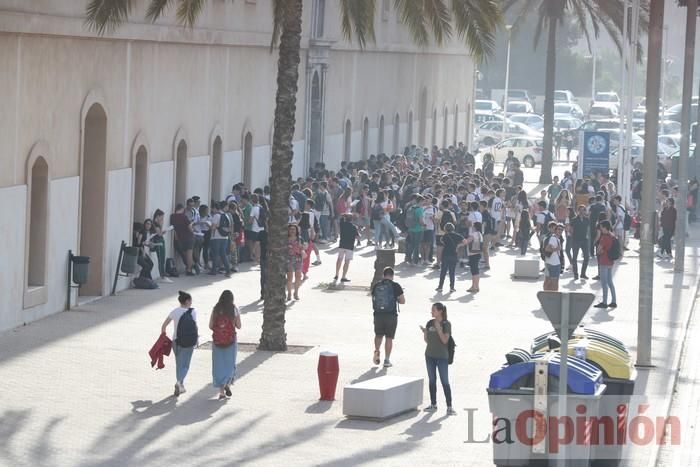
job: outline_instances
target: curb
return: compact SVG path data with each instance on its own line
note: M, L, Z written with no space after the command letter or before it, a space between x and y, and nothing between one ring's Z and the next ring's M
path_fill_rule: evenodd
M698 295L700 292L700 272L697 277L693 289L693 297L690 302L687 316L684 322L684 329L681 343L673 359L672 365L673 373L673 383L671 393L665 408L663 412L666 417L670 416L671 410L673 403L674 396L676 392L680 373L680 361L687 344L689 333L689 326L698 305ZM662 467L666 464L659 464L662 450L666 445L664 444L657 444L655 449L654 454L651 458L650 466Z

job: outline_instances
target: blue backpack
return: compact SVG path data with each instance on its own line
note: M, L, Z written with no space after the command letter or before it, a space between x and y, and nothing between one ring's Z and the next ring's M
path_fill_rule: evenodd
M192 347L196 345L198 338L198 330L196 322L192 314L193 309L189 308L180 318L178 322L176 337L176 342L179 347Z
M397 304L392 280L385 279L375 285L372 295L373 308L375 313L397 313Z

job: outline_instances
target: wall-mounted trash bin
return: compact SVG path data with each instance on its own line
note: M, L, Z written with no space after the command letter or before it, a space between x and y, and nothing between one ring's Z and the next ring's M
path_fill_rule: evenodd
M131 274L135 273L138 257L139 248L135 247L124 247L124 252L121 267L121 272L125 274Z
M82 285L86 284L88 280L90 257L86 256L71 256L72 264L72 278L73 282L77 284Z

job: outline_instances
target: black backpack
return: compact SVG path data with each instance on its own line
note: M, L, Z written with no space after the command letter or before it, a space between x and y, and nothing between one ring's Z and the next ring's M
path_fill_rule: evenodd
M198 330L196 322L192 314L193 309L189 308L180 318L178 322L176 337L176 342L179 347L192 347L196 345L198 338Z
M257 220L258 226L262 228L266 228L267 220L267 210L262 204L260 205L259 206L259 212Z
M623 227L624 231L626 231L630 230L632 222L632 218L629 214L626 209L622 208L624 213Z
M451 223L455 224L454 216L452 212L448 210L447 211L443 211L440 222L440 229L444 231L447 224L447 223Z
M323 192L317 192L314 198L314 207L316 211L322 212L326 205L326 193L322 193Z
M621 258L621 250L622 250L620 242L617 237L613 237L612 243L610 248L607 253L608 257L611 261L615 261Z
M220 235L224 237L228 236L230 232L231 221L228 214L223 212L220 214L220 218L217 230Z
M397 310L397 303L392 280L384 279L375 285L372 294L373 311L377 313L395 313Z
M448 351L448 363L449 365L453 364L456 345L456 344L452 336L452 334L451 333L447 343ZM432 320L432 319L428 321L426 325L426 329L429 327L434 320ZM443 327L443 331L444 333L444 329Z
M541 246L540 247L540 255L542 260L545 261L549 257L550 257L553 252L547 252L546 249L549 243L550 238L554 235L552 233L548 233L544 238L544 239Z
M174 258L167 258L165 264L165 271L161 272L161 275L165 276L166 275L172 277L179 277L179 274L177 270Z

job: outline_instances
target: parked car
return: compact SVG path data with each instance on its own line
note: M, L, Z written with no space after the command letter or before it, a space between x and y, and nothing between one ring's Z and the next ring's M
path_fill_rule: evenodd
M542 148L543 142L541 137L522 136L506 139L490 148L489 151L494 157L495 162L504 162L507 157L508 151L513 151L515 157L522 162L524 166L529 168L534 167L536 163L541 163L542 155Z
M591 108L589 112L588 118L592 120L605 119L613 119L619 117L619 113L617 105L606 103L595 103Z
M646 98L642 98L638 105L638 108L646 109ZM664 107L663 101L660 98L659 100L659 109L663 109Z
M532 105L527 101L511 101L509 100L506 107L506 114L527 113L534 113L534 109Z
M621 101L617 93L615 92L596 92L593 101L593 105L600 103L613 103L619 106Z
M578 129L583 123L580 119L574 117L568 116L557 116L555 113L554 124L555 131L566 131Z
M576 103L554 103L554 109L555 117L557 114L562 115L566 115L581 119L585 116L583 111L581 107Z
M679 172L678 168L679 164L680 150L678 150L671 154L668 159L670 167L669 171L671 172L671 177L674 181L679 179ZM688 158L688 164L687 179L691 180L697 177L696 169L696 164L694 155L695 149L695 145L691 145L690 148Z
M576 101L576 99L571 91L567 90L554 90L554 102L559 103L574 104Z
M475 111L481 111L495 113L501 112L502 110L501 106L497 102L493 100L475 100L475 105L474 107Z
M503 121L504 117L502 115L494 114L490 112L486 111L479 111L475 111L474 119L475 127L477 127L486 122L493 121Z
M634 131L643 131L645 124L646 108L639 108L639 107L633 110L633 121L632 123Z
M678 122L681 122L681 118L682 104L677 104L667 109L660 117L666 120L670 120ZM691 103L691 121L696 118L692 116L697 116L698 108L698 103Z
M527 90L521 89L508 89L508 97L509 103L512 99L512 101L524 101L532 103L533 101L531 100ZM503 107L505 99L503 97L501 104Z
M482 124L476 131L475 140L477 144L488 146L493 146L502 139L503 133L503 122L492 121ZM524 136L543 137L542 133L532 129L523 124L514 122L507 122L505 125L505 134L503 139L514 137Z
M507 115L509 120L515 122L522 123L534 129L542 128L544 120L542 116L532 113L522 113L518 114Z

